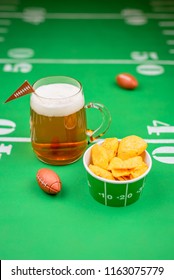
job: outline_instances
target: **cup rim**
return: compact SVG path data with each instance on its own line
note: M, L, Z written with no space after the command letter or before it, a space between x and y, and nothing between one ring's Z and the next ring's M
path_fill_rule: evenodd
M39 86L35 88L36 84L43 81L44 83L44 80L48 79L50 82L51 83L47 83L47 85L50 84L56 84L56 83L56 82L52 82L50 81L53 79L59 78L62 79L67 79L67 78L71 80L72 81L76 82L79 86L78 91L74 93L74 94L69 97L64 97L58 98L52 97L54 98L50 97L47 97L41 96L35 91L32 93L35 95L39 98L43 99L44 100L50 100L48 99L55 100L59 100L59 99L63 100L63 99L65 100L71 98L72 98L77 95L81 92L83 92L83 88L81 82L78 80L74 78L69 76L59 75L55 75L51 76L46 76L36 80L32 85L33 89L35 90L40 87L41 86ZM62 82L61 83L69 84L71 83L66 82L68 83ZM58 84L59 83L61 82L57 82Z
M86 170L91 176L100 181L102 181L111 184L116 185L127 184L134 183L138 181L147 176L147 175L150 171L152 166L152 160L150 155L146 149L145 151L145 155L147 156L148 160L148 169L140 176L136 178L129 180L119 181L115 180L115 181L103 178L96 175L90 170L86 161L86 158L87 156L90 152L92 148L96 143L95 143L89 147L85 152L83 156L83 164ZM97 144L101 144L104 140L105 139L98 141Z

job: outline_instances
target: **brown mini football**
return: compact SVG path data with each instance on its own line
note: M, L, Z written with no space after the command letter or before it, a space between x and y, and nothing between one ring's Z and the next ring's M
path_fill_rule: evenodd
M126 89L133 89L137 87L138 86L138 82L135 77L130 74L126 73L122 73L117 76L116 77L116 81L119 86Z
M42 169L39 169L36 175L36 177L38 184L43 191L49 194L56 194L60 192L62 187L62 185L59 176L53 171L49 169L45 168L40 168Z

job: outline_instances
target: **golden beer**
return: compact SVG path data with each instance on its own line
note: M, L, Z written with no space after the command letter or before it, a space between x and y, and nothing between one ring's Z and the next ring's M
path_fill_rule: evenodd
M31 120L30 118L31 141L33 149L39 159L47 163L55 165L62 165L74 162L81 157L87 145L86 124L86 118L84 104L84 98L82 90L73 85L62 83L43 85L35 89L36 93L32 94L30 103L31 107L30 112Z
M102 136L107 130L111 121L111 117L109 111L103 104L90 102L85 106L84 96L81 84L76 80L70 77L62 76L51 76L49 77L43 78L35 82L33 86L34 91L31 95L30 102L30 121L31 141L33 150L38 158L43 162L54 165L63 165L71 163L79 159L82 155L88 143L87 134L85 110L91 108L99 110L102 116L102 122L99 127L94 130L88 130L89 142Z
M87 145L86 126L85 109L83 108L72 115L60 117L50 117L38 114L31 109L31 132L32 145L34 150L36 154L42 161L53 164L66 164L74 161L81 157Z

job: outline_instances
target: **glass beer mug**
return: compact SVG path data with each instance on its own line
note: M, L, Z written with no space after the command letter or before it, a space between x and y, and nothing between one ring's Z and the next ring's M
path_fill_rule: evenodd
M39 80L34 83L33 87L35 91L31 96L30 103L30 121L31 141L33 150L38 158L43 162L54 165L63 165L72 163L79 159L85 151L88 142L101 136L105 133L109 126L111 120L110 113L104 105L97 103L90 103L86 105L85 104L84 96L81 83L71 77L61 76L50 76ZM89 108L96 108L102 113L102 123L96 130L89 132L86 126L86 117L85 110Z

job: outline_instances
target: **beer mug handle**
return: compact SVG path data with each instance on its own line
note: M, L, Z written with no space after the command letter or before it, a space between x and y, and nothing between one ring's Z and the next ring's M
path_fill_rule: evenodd
M94 108L100 111L102 116L102 121L100 125L97 129L93 130L87 129L87 131L86 133L89 138L89 142L91 143L92 142L98 138L102 137L108 129L110 125L111 121L111 116L109 111L103 104L97 103L93 103L91 102L85 105L85 109Z

